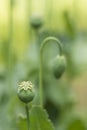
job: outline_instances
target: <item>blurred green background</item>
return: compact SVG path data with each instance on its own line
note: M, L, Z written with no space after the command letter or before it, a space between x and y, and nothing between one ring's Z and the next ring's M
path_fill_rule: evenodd
M27 25L28 27L29 23L29 13L30 8L32 8L31 13L31 15L37 15L42 16L45 22L44 26L49 27L49 21L50 21L50 27L51 29L55 29L59 32L66 32L66 28L65 21L64 22L62 15L63 17L63 12L66 11L69 13L70 18L74 19L76 23L76 26L78 30L79 31L83 30L86 31L87 27L86 21L87 17L86 2L87 4L86 0L76 0L78 1L70 0L60 0L62 1L52 0L54 1L50 0L46 1L47 0L39 0L39 2L36 0L30 0L32 1L26 0L15 0L15 4L13 10L13 46L16 48L17 52L23 53L21 52L25 49L22 48L25 48L25 42L26 44L29 38ZM7 39L9 35L9 25L10 7L10 0L2 0L4 1L0 1L0 17L1 15L0 22L0 38L3 39ZM49 7L52 6L51 11L53 11L49 13ZM48 14L52 15L51 16L50 19L49 19ZM31 6L29 5L31 2ZM49 3L51 4L53 5L49 5ZM21 43L21 48L20 46ZM51 19L51 21L49 20ZM17 47L16 45L17 43Z
M26 129L25 126L26 126L24 122L21 118L20 113L25 114L24 111L23 104L17 99L16 92L19 82L25 80L31 80L35 84L36 88L36 93L37 91L36 97L33 103L38 105L38 98L39 76L38 78L39 72L39 51L40 45L43 39L48 36L54 36L59 39L62 43L64 48L64 53L66 57L67 61L67 69L63 76L59 80L55 79L52 73L51 68L51 64L52 58L54 58L58 51L55 45L51 44L46 46L44 53L43 59L44 63L44 100L45 108L47 111L51 120L52 120L55 126L56 130L85 130L87 122L87 99L86 101L87 95L87 7L86 9L87 1L85 0L60 0L62 1L56 0L0 0L0 128L1 130L5 129L10 130L19 130ZM82 126L79 125L82 123Z

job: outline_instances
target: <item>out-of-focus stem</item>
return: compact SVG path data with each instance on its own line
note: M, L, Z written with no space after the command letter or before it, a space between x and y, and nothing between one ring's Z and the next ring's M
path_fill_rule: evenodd
M27 25L29 28L28 33L29 31L29 38L31 38L31 33L33 32L31 32L30 19L32 15L32 0L28 0L26 1L27 11L28 23L28 25Z
M9 18L9 36L8 49L8 62L7 67L8 69L7 72L8 70L7 75L9 86L11 86L12 79L11 81L12 77L12 49L13 35L13 0L10 0L10 4L9 15L10 13Z
M49 28L51 28L52 22L52 17L53 5L53 0L46 0L46 6L45 4L46 10L46 14L47 18L45 19L47 19Z

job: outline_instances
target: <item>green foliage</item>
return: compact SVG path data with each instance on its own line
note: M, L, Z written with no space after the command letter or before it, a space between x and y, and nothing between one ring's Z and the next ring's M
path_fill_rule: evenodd
M21 130L27 130L26 120L27 119L23 117L23 115L22 115L20 116L19 117L19 118L17 122L18 129Z
M70 123L68 126L67 130L86 130L86 128L84 122L80 119L75 119L71 122Z
M48 115L46 111L40 107L38 106L33 106L30 112L30 130L54 130L54 128L52 122L48 119Z
M3 73L1 74L0 83L0 105L2 106L1 111L2 114L1 115L2 120L0 120L0 128L3 129L12 130L16 129L21 130L27 129L26 124L26 119L18 117L19 113L23 113L24 117L25 115L23 105L17 99L17 97L15 98L16 91L13 91L17 88L19 81L28 80L32 80L36 87L36 91L37 95L35 97L34 104L38 104L38 88L39 82L38 80L39 66L38 62L40 61L38 60L39 46L40 44L34 42L30 44L28 50L27 50L23 61L13 60L12 63L15 66L11 68L12 74L12 86L9 85L7 81L7 77L10 76L5 74L7 73ZM73 115L69 116L72 111L71 111L75 102L75 98L72 90L70 86L71 86L69 82L67 82L64 78L60 80L56 80L53 75L52 72L50 65L52 57L53 59L57 53L58 50L57 49L53 44L49 44L51 45L48 45L44 55L44 63L45 61L44 68L44 75L43 79L44 89L44 100L45 108L49 114L50 119L56 124L56 122L58 126L62 116L63 119L61 125L60 123L60 128L62 128L62 130L66 130L67 125L70 130L71 130L75 129L75 127L79 127L72 123L72 129L71 128L71 122L67 124L66 121L66 117L69 121ZM32 127L35 127L36 129L37 123L36 121L41 122L40 126L37 127L39 127L46 129L49 127L49 130L54 129L52 124L49 121L46 111L45 111L41 108L37 106L33 106L30 111L30 125L33 124L31 127L32 130L35 129ZM8 127L5 128L3 121L4 122L6 123ZM47 123L46 128L45 128L45 121ZM9 117L9 120L11 121L7 122L7 121ZM55 124L55 129L57 129L57 127ZM71 73L71 70L69 70L69 73ZM4 120L5 115L7 118L5 119ZM43 124L43 119L44 121L44 127ZM38 130L40 128L37 128L37 129ZM39 114L36 113L40 112L39 113ZM60 130L59 127L58 130ZM1 77L3 76L4 78ZM10 89L11 91L8 90ZM34 124L33 122L34 120Z
M46 111L47 110L45 110L39 106L33 105L30 111L29 118L30 118L29 127L30 125L30 130L45 130L43 129L48 130L54 130L54 127L51 121L48 117L48 115ZM26 124L26 117L22 115L21 114L18 118L17 124L19 129L22 130L27 129Z
M30 117L30 130L55 130L53 129L60 130L86 130L84 122L80 119L73 119L71 118L75 116L75 113L73 113L73 107L76 102L76 101L71 85L72 80L76 75L81 68L79 67L82 67L78 64L76 68L75 63L73 56L77 59L74 59L78 62L78 55L76 56L77 53L80 54L79 51L83 46L82 34L78 36L76 40L77 33L75 24L73 21L69 16L68 12L66 10L63 15L65 21L66 27L66 32L65 34L61 33L59 35L58 30L53 31L43 28L45 30L39 30L35 32L35 34L31 33L29 37L30 37L29 42L31 38L31 43L28 43L28 45L21 60L19 60L19 57L16 52L13 48L12 42L15 43L14 39L9 39L13 41L9 41L5 39L0 39L1 40L0 47L0 56L1 60L0 69L0 129L3 130L27 130L26 120L26 116L24 106L17 98L16 95L16 90L19 82L24 80L28 80L33 82L35 84L36 88L36 93L34 101L30 104L31 110L29 107ZM43 87L44 95L44 104L45 110L38 106L39 102L39 88L39 54L40 44L44 38L48 37L49 36L56 36L54 37L61 39L59 40L63 42L64 50L64 51L66 55L68 63L67 64L67 69L64 75L61 79L55 79L52 72L51 63L52 59L57 55L59 51L57 47L51 42L47 45L45 50L44 51L43 59L44 65L43 71L44 75L43 77L43 81L44 89ZM38 29L44 24L43 19L37 17L35 17L29 22L33 28L33 30ZM11 0L11 6L15 5L16 0ZM17 28L17 40L20 39L19 37L18 39L18 34L19 30ZM75 44L77 48L75 53ZM85 44L84 48L86 48L87 47ZM30 30L30 34L32 31L32 30ZM21 42L23 40L21 37ZM19 43L19 47L21 46ZM49 18L51 18L50 15ZM79 45L79 50L78 48ZM19 53L20 55L20 50ZM21 113L22 115L19 114ZM54 122L54 127L53 125ZM21 32L20 35L21 36Z

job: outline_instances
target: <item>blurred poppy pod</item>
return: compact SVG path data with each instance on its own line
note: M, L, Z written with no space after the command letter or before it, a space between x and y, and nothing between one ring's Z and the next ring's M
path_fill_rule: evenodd
M62 55L63 56L57 55L53 62L53 63L52 67L54 75L56 78L60 78L64 72L66 68L66 60L64 56Z
M35 16L31 18L30 22L31 26L35 29L39 29L43 24L43 22L42 18Z
M33 100L33 99L35 95L35 91L32 83L28 81L24 81L20 83L18 89L17 94L19 98L22 102L27 103Z

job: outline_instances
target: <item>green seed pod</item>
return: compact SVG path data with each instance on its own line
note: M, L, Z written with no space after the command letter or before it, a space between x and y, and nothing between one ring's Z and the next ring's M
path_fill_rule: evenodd
M19 98L22 102L27 103L33 100L35 93L34 88L32 83L28 81L24 81L20 83L18 89L17 94Z
M61 77L64 72L66 68L66 60L64 56L62 55L63 56L58 55L57 56L54 60L53 65L53 71L54 75L57 79Z
M35 16L31 18L30 22L31 26L35 29L39 29L43 24L42 18Z

